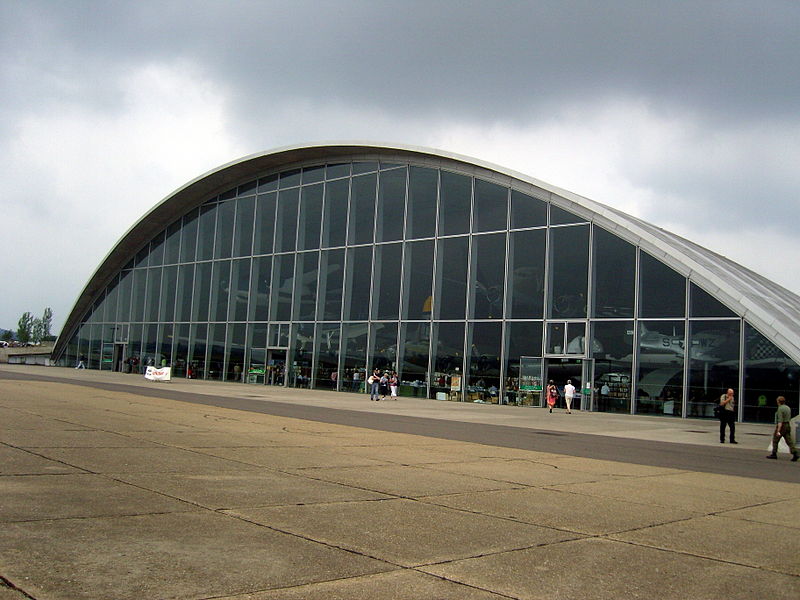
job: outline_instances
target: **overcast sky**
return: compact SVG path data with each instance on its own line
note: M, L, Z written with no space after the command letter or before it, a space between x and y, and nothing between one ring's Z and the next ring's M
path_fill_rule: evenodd
M52 307L57 333L90 275L121 235L155 204L188 181L235 158L281 146L333 140L360 140L428 146L491 161L623 210L690 239L759 272L798 294L800 290L800 3L793 0L483 1L159 1L0 0L0 223L0 327L15 329L21 313Z

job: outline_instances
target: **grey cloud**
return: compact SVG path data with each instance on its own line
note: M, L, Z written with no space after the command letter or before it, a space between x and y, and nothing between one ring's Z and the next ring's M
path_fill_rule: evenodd
M58 72L112 77L133 63L183 59L203 64L214 81L231 88L249 110L294 97L338 100L356 105L379 106L402 113L446 110L459 117L515 119L581 98L584 102L615 95L647 96L655 105L688 104L711 116L794 112L799 95L798 57L800 5L789 3L716 2L684 3L642 2L596 2L587 0L575 2L365 2L171 2L21 3L10 11L27 19L26 32L2 36L21 46L20 53L41 53L40 60ZM86 84L104 96L96 78ZM25 42L34 39L37 49Z

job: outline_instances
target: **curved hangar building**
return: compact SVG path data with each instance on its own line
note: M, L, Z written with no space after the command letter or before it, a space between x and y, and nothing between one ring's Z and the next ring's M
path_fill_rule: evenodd
M454 154L414 147L343 143L284 148L235 161L189 182L149 211L116 244L87 283L66 322L52 355L61 365L73 365L84 356L89 368L140 372L145 365L172 366L172 376L349 391L361 390L372 368L398 371L401 395L456 401L542 405L542 383L552 378L560 387L570 378L580 392L580 409L680 417L711 417L713 405L728 386L736 389L740 421L772 421L775 397L782 394L797 412L800 353L800 298L763 277L689 241L606 206L507 169Z

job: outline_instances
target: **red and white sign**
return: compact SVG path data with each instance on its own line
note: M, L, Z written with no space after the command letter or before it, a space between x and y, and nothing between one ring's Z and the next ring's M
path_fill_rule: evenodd
M158 368L151 366L147 366L145 374L145 378L154 381L171 381L171 367L164 367Z

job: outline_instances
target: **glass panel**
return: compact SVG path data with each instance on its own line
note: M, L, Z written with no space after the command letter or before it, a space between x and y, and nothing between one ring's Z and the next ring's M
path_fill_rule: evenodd
M337 321L341 319L342 303L342 289L345 252L342 248L337 250L323 251L321 255L318 294L317 319L327 321Z
M237 321L246 321L248 313L248 302L250 295L250 259L232 260L231 285L228 320Z
M175 334L173 348L173 375L176 377L186 377L187 373L188 356L189 348L189 323L183 323L175 326Z
M278 184L279 174L273 174L268 176L263 177L258 180L258 186L257 190L259 194L266 192L274 191L278 189Z
M158 313L159 301L161 298L161 266L154 269L147 269L147 296L144 308L144 321L158 321Z
M208 356L206 378L212 380L222 380L225 372L225 349L226 323L214 323L209 325L209 337Z
M159 325L159 337L160 341L159 345L158 354L160 361L157 366L165 367L172 366L172 358L173 332L174 328L171 323Z
M344 177L348 177L350 174L350 170L351 166L350 163L342 163L340 164L328 164L326 174L327 179L334 179Z
M320 238L322 211L323 187L321 184L302 188L301 205L299 216L298 243L298 249L316 249L320 247Z
M229 200L229 201L220 203L217 209L217 238L214 247L214 258L230 258L233 245L233 225L236 221L236 202Z
M300 169L292 169L294 170L285 171L280 173L280 177L279 184L280 188L286 188L300 185L301 179L301 173Z
M159 266L163 264L165 233L161 232L151 240L150 247L149 266Z
M147 270L139 269L135 269L133 273L132 300L131 320L139 322L144 321L144 310L146 286L147 274Z
M472 265L470 273L471 280L469 288L470 298L470 310L471 318L480 319L498 319L503 318L505 269L506 259L506 234L492 234L488 235L474 236L472 242Z
M233 255L239 257L246 256L250 256L252 252L255 212L255 197L240 198L237 203L236 216L236 221L234 235L234 244Z
M396 370L397 346L398 322L391 322L389 323L373 323L370 332L370 350L371 364L374 369L379 369L382 373L388 371L390 374Z
M297 255L297 275L295 279L295 287L294 291L295 305L295 311L294 320L307 321L313 321L315 318L315 313L317 297L317 283L319 267L319 252L306 252Z
M459 237L439 240L438 245L436 267L434 318L439 319L465 319L467 283L467 271L469 252L469 237Z
M640 321L639 348L639 371L636 389L636 414L653 414L680 417L682 412L685 333L684 321Z
M515 190L511 190L511 229L545 226L547 223L547 203L537 198L527 195Z
M547 325L547 341L546 350L547 354L561 355L566 354L565 345L566 323L556 322L549 322Z
M208 321L211 283L211 263L198 263L195 270L193 299L192 308L192 321Z
M289 385L295 387L302 387L306 388L310 386L311 378L313 344L314 338L314 323L301 323L292 325L292 336L293 358L291 362L291 366L288 370Z
M149 242L144 247L137 252L134 259L134 267L137 268L147 267L148 263L149 253Z
M274 192L269 194L259 195L257 198L253 247L253 252L255 255L272 253L276 212L277 196Z
M738 392L739 380L740 336L740 321L690 321L689 326L689 372L687 416L714 418L713 408L719 401L720 396L730 387Z
M190 321L192 316L191 312L194 271L194 264L186 264L178 266L178 276L176 302L176 308L175 321Z
M551 229L550 234L550 309L552 318L585 318L587 313L588 264L589 254L589 226L577 226Z
M215 229L217 205L215 204L201 206L198 226L197 260L207 260L213 258Z
M160 357L156 356L158 337L158 326L155 324L152 324L143 326L142 353L142 364L144 367L151 366L157 366L160 362Z
M400 332L400 349L397 366L400 380L399 393L404 396L427 397L428 368L430 348L430 335L431 325L427 322L401 323Z
M325 324L318 325L315 347L316 347L316 371L313 385L315 388L332 389L337 389L340 334L340 324Z
M630 413L634 326L633 321L620 321L618 322L594 322L593 327L592 347L594 360L594 387L596 402L594 410L601 412Z
M341 389L347 391L364 392L365 372L367 361L368 331L368 323L352 323L344 324L342 328L342 352L343 356L342 367L343 371Z
M399 315L402 254L402 244L396 243L376 246L375 251L373 282L373 293L372 318L382 320L397 319Z
M505 394L508 403L513 404L532 406L541 406L541 394L542 390L541 373L541 360L539 360L538 375L538 382L531 379L527 381L521 381L520 365L522 357L540 357L542 353L542 345L543 325L541 321L529 322L506 322L505 342L506 346L506 371Z
M326 183L323 219L322 247L333 247L345 245L347 228L347 213L349 189L349 180L340 180Z
M302 182L305 186L307 184L320 182L323 180L325 172L325 168L324 164L319 166L307 167L303 168L302 173Z
M258 186L256 181L252 181L238 186L237 190L237 194L239 197L255 195Z
M105 305L104 318L105 322L117 322L116 313L117 308L118 288L117 283L119 282L116 275L107 288Z
M594 283L594 299L593 316L598 317L634 317L636 270L636 249L633 245L598 227L594 227L594 253L593 257Z
M380 173L377 209L376 228L376 242L401 240L403 237L405 210L406 169L398 169Z
M347 249L347 265L345 282L344 311L344 320L352 320L359 321L368 319L371 294L370 287L373 247L363 247Z
M469 350L469 361L467 397L467 402L473 402L499 404L500 394L500 375L502 331L502 323L495 323L480 322L470 324L469 328L467 346Z
M690 317L736 317L736 314L711 295L700 288L695 284L690 281Z
M550 224L555 225L566 224L583 223L587 221L587 219L578 216L566 210L551 204L550 207Z
M442 171L441 176L441 191L439 215L439 235L446 235L461 234L469 232L471 207L471 193L472 183L470 177Z
M406 239L431 237L435 236L438 175L438 171L434 169L418 167L411 167L409 178L408 205L406 223Z
M476 179L475 184L474 218L473 231L477 232L505 230L507 226L508 210L508 188L492 183Z
M783 395L786 399L786 404L791 407L792 415L798 415L798 401L800 394L798 387L800 383L800 366L751 325L745 323L745 390L743 419L750 422L773 423L776 409L776 398ZM737 393L737 401L741 401Z
M228 338L226 344L226 380L236 382L244 382L244 368L245 348L246 324L242 323L238 323L230 326L228 332Z
M275 252L295 251L299 198L299 188L281 191L278 198L277 217L275 232Z
M272 276L272 256L261 256L253 259L251 286L249 310L249 320L254 321L264 321L268 319L268 314L270 293Z
M227 321L228 303L230 287L230 277L231 261L227 260L213 263L212 274L212 280L210 304L210 320L223 322Z
M166 237L164 259L164 264L174 264L179 262L180 254L181 228L181 221L179 218L166 229Z
M544 296L546 241L546 229L534 230L510 233L509 250L507 294L508 298L508 317L516 319L525 318L542 318L544 314Z
M403 274L403 319L430 319L432 306L434 243L432 239L418 242L406 243Z
M369 162L353 162L353 175L375 171L378 169L378 161L371 161Z
M587 354L586 343L586 322L581 322L579 323L571 322L566 324L567 328L567 337L566 354L579 355L586 356Z
M136 373L141 373L142 371L141 351L142 337L142 326L138 324L132 324L129 331L129 338L128 347L129 361L131 365L131 372Z
M462 380L464 365L464 322L445 322L443 323L433 323L433 330L431 351L433 355L433 375L430 388L430 396L435 399L461 401L463 388Z
M674 317L685 317L686 293L686 279L681 275L645 252L640 252L640 316L653 318Z
M160 314L158 320L169 322L173 321L175 316L176 296L176 290L178 266L170 266L163 269L162 282L162 287L160 299Z
M198 231L198 210L194 210L183 217L182 222L180 257L180 262L191 262L195 260Z
M131 314L131 294L133 279L132 271L123 271L120 277L118 301L118 306L117 319L121 322L128 322L133 320Z
M374 230L375 202L377 175L373 174L366 176L352 178L350 205L349 233L348 238L350 244L357 244L372 243L374 238Z
M273 276L273 283L271 292L270 321L288 321L291 319L292 297L294 278L294 265L295 259L294 255L280 255L274 257Z

